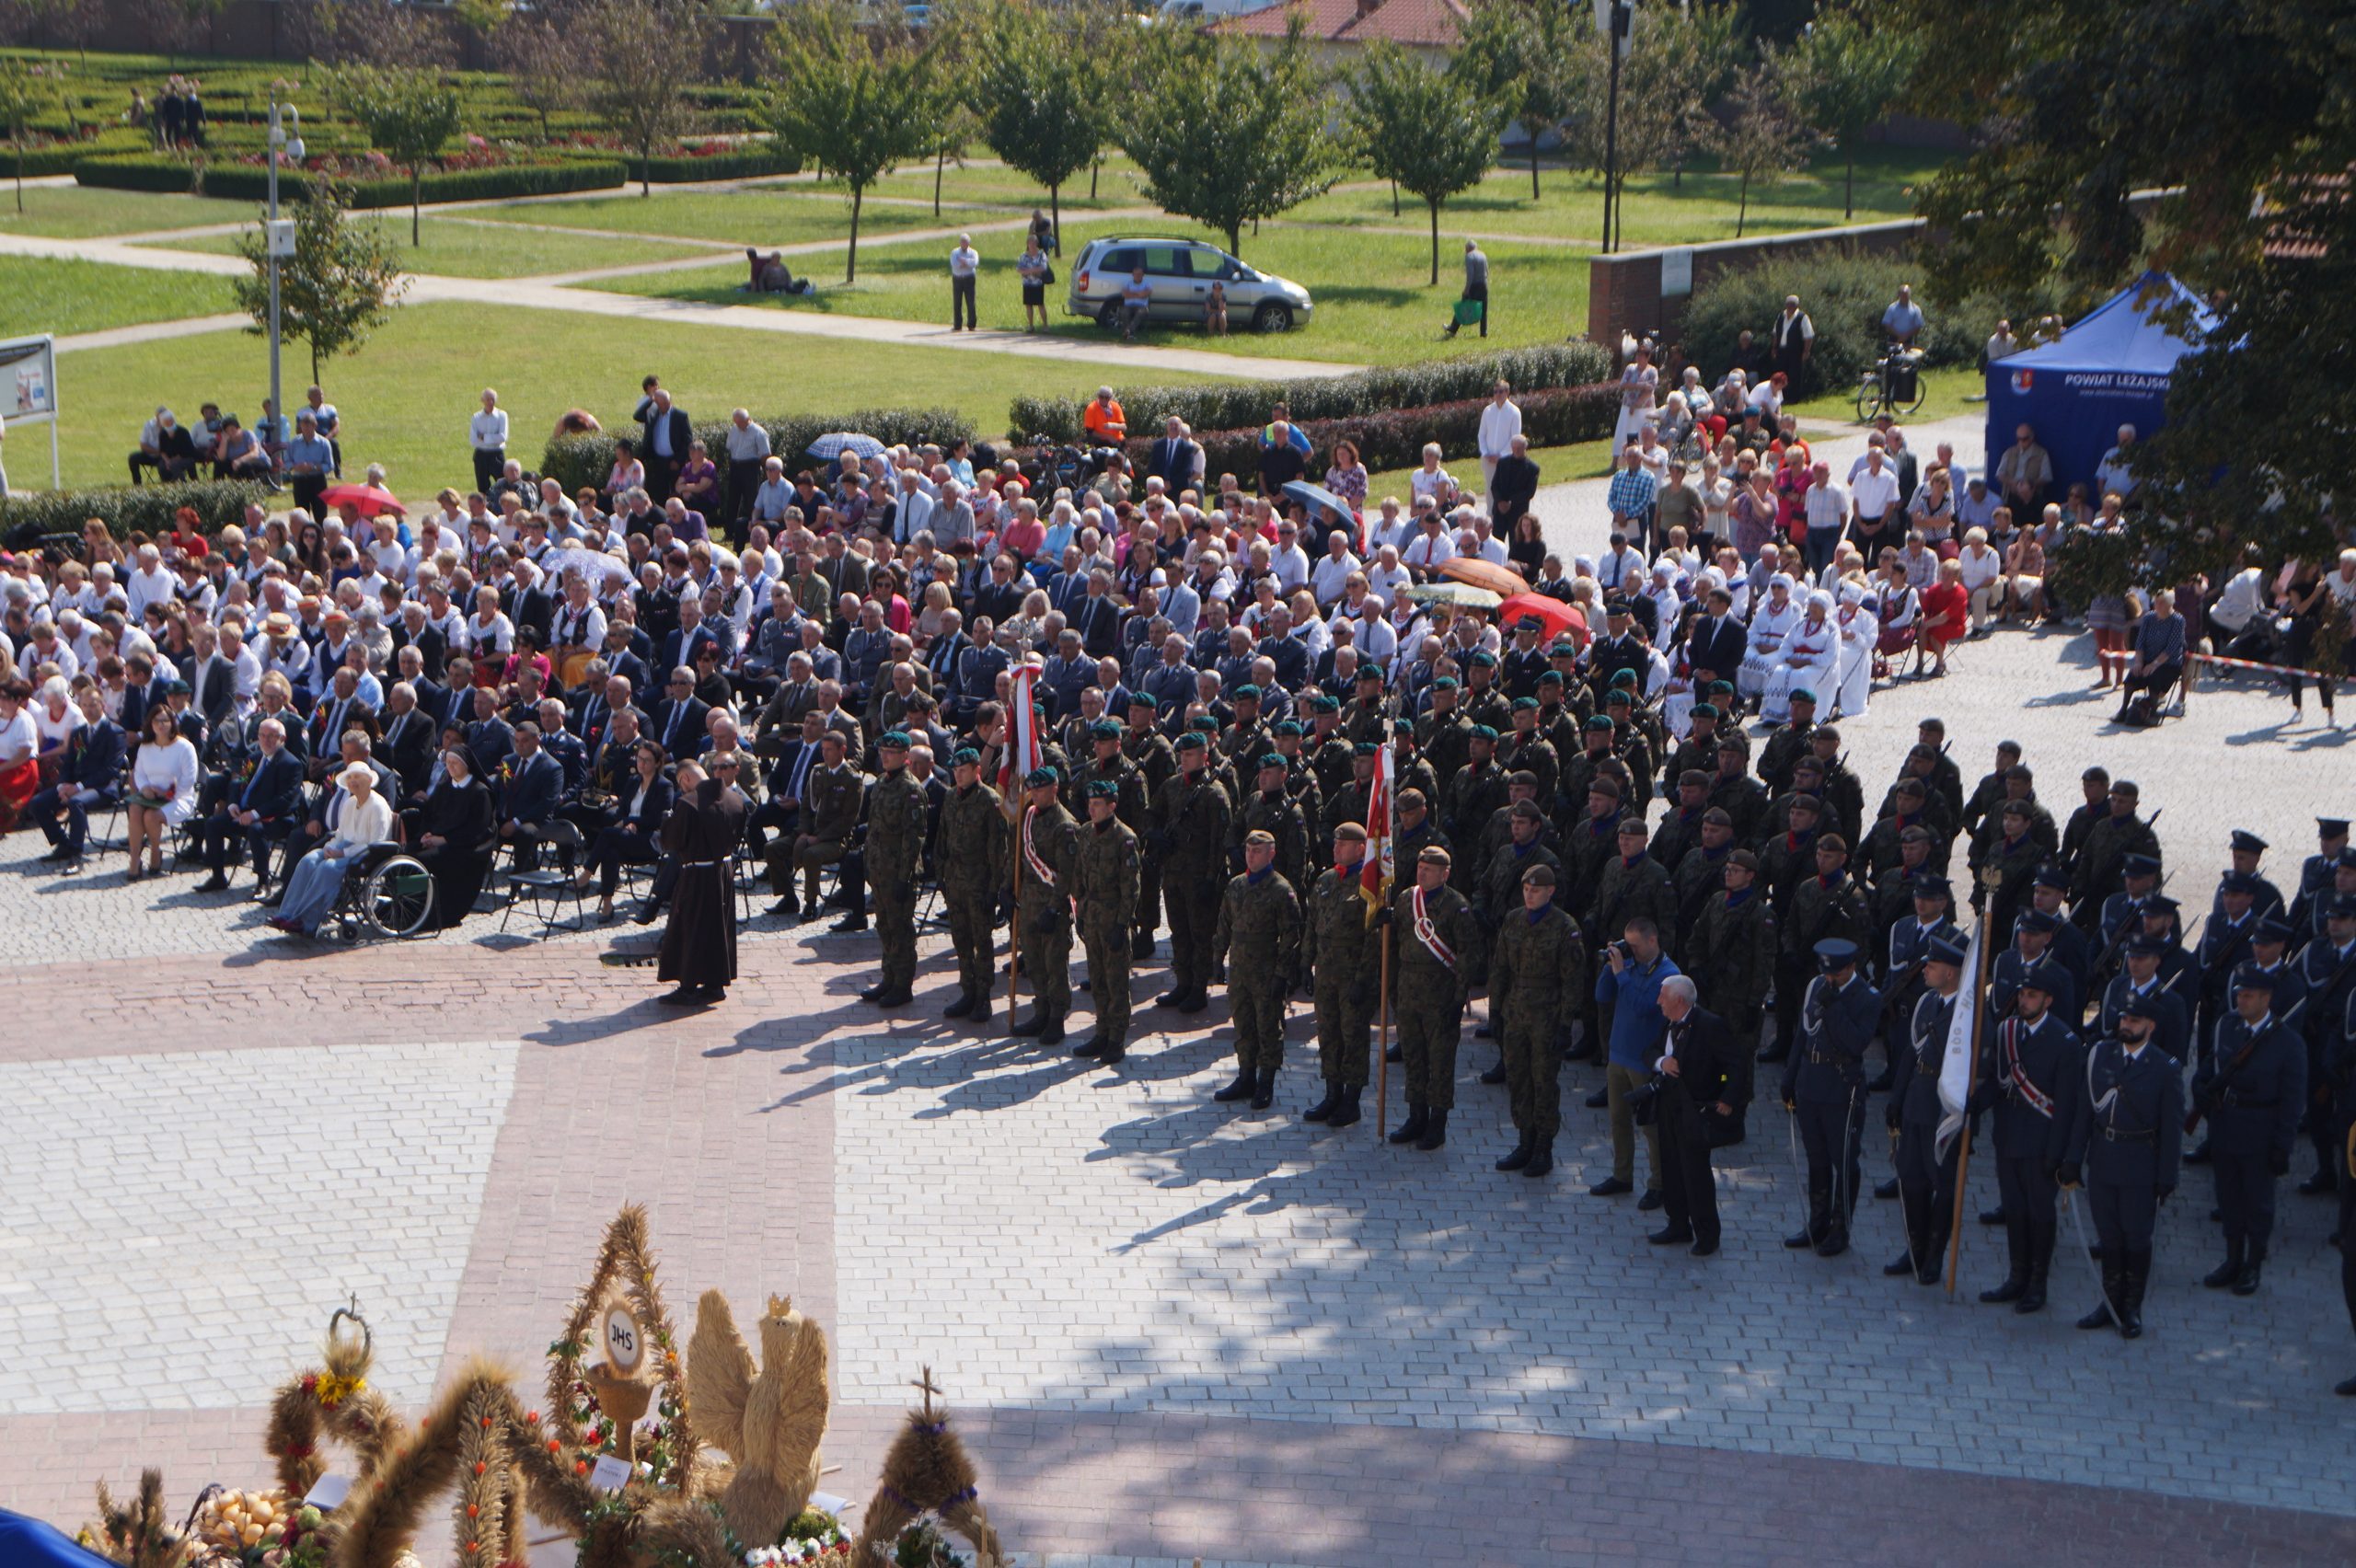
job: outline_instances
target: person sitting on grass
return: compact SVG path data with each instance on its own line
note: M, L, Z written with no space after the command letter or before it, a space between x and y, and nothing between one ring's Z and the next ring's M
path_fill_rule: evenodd
M1124 342L1134 341L1138 329L1144 323L1152 300L1152 292L1146 281L1145 269L1140 265L1133 270L1130 279L1123 288L1121 319Z

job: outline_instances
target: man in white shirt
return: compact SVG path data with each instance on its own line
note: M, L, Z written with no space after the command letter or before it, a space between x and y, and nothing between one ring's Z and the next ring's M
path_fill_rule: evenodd
M1353 573L1359 572L1362 564L1351 551L1348 530L1337 528L1328 536L1328 553L1319 559L1311 574L1310 584L1317 604L1329 611L1342 596Z
M1497 461L1510 454L1512 439L1522 432L1522 411L1509 399L1510 385L1500 377L1494 384L1491 398L1482 411L1478 427L1477 442L1484 498L1493 488Z
M918 533L928 529L936 505L933 497L925 491L925 477L920 469L910 467L900 471L901 489L893 525L895 541L902 546L912 542Z
M1912 299L1911 285L1900 284L1895 300L1886 308L1881 319L1881 324L1893 345L1902 349L1911 349L1924 324L1923 312Z
M1648 565L1646 556L1632 545L1626 533L1615 530L1611 536L1609 548L1598 559L1596 579L1607 594L1634 589L1646 579Z
M953 288L953 331L978 329L976 304L979 256L971 245L970 235L961 234L950 259L950 272Z
M1277 525L1277 544L1270 553L1270 565L1277 578L1281 593L1287 595L1308 583L1311 571L1309 558L1298 542L1298 526L1291 519L1286 519Z
M1416 514L1419 529L1417 536L1410 541L1401 557L1403 565L1412 572L1431 576L1456 553L1454 545L1444 525L1445 521L1436 505L1419 504Z
M1412 575L1402 561L1399 550L1394 545L1385 543L1376 549L1374 561L1365 570L1370 594L1388 610L1413 582Z
M493 388L483 389L480 410L471 415L469 425L476 488L487 492L503 471L509 432L509 416L498 405L498 395Z
M124 584L130 617L134 621L143 617L147 605L152 603L169 605L176 595L176 586L172 574L162 567L160 552L154 544L146 544L138 548L135 567L126 576Z
M1811 468L1812 482L1804 501L1807 529L1804 545L1804 558L1810 574L1819 574L1832 564L1837 543L1853 514L1853 500L1848 487L1832 478L1829 464L1819 460Z
M1470 509L1460 509L1466 516L1466 524L1473 542L1473 548L1463 553L1477 554L1481 559L1500 566L1507 564L1508 553L1506 542L1494 536L1492 521L1489 516L1468 513Z
M1864 466L1852 476L1849 488L1860 541L1887 542L1883 532L1891 526L1891 520L1900 502L1900 481L1895 468L1888 463L1881 447L1868 447ZM1868 550L1869 560L1875 552Z
M730 426L723 438L728 460L724 481L722 511L727 522L741 535L753 508L755 495L765 477L767 461L772 455L772 442L767 428L751 421L748 409L739 408L732 411Z
M2131 496L2135 487L2131 466L2137 432L2133 424L2121 424L2117 431L2117 444L2106 452L2096 468L2095 495L2097 502L2105 495L2118 494L2123 502Z
M2265 572L2259 564L2250 561L2230 578L2207 614L2212 642L2219 652L2228 652L2237 644L2241 650L2231 656L2262 658L2267 640L2254 639L2245 644L2242 638L2255 627L2262 632L2269 629L2263 617L2266 606Z

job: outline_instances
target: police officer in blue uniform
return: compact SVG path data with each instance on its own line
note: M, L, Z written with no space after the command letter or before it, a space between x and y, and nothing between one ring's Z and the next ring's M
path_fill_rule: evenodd
M2350 1007L2356 1005L2356 897L2326 894L2316 900L2321 932L2289 967L2294 974L2304 1009L2296 1017L2306 1042L2309 1071L2320 1086L2327 1078L2326 1058L2339 1043L2335 1037ZM2331 1130L2338 1125L2331 1105L2311 1104L2308 1124L2317 1155L2318 1170L2302 1185L2301 1191L2320 1192L2347 1188L2345 1136ZM2351 1108L2344 1102L2336 1107L2341 1117ZM2283 1017L2286 1011L2278 999L2277 1017ZM2343 1228L2343 1250L2350 1234Z
M2158 974L2159 962L2168 944L2161 938L2138 936L2128 940L2126 971L2113 977L2097 1010L2095 1027L2097 1037L2114 1035L2127 1000L2140 997L2152 1009L2154 1044L2180 1065L2190 1058L2195 1036L2191 1015L2181 996L2163 984Z
M1921 1285L1936 1285L1942 1277L1943 1255L1950 1235L1960 1142L1953 1130L1943 1139L1939 1134L1946 1113L1939 1093L1939 1081L1968 955L1965 940L1951 928L1926 942L1921 963L1924 987L1908 1016L1909 1045L1900 1053L1888 1124L1898 1134L1897 1168L1908 1250L1884 1267L1886 1275L1913 1274Z
M2220 1021L2212 1055L2193 1079L2194 1111L2211 1121L2211 1160L2227 1248L2225 1262L2203 1277L2203 1285L2247 1297L2257 1292L2273 1224L2277 1179L2288 1173L2304 1095L2307 1065L2304 1042L2273 1014L2271 976L2246 965L2233 977L2233 1014Z
M2142 1335L2140 1309L2150 1274L2157 1207L2173 1192L2178 1177L2184 1099L2178 1066L2154 1043L2160 1009L2154 996L2139 993L2123 1000L2112 1033L2097 1042L2085 1058L2084 1094L2076 1099L2058 1181L2063 1188L2085 1187L2101 1250L2103 1301L2076 1323L2084 1331L2116 1325L2124 1339Z
M1861 1137L1866 1097L1864 1056L1875 1034L1880 1009L1880 997L1860 974L1858 944L1843 938L1819 940L1813 949L1820 974L1809 980L1801 1008L1800 1036L1785 1065L1780 1093L1786 1108L1796 1116L1807 1164L1808 1219L1806 1228L1786 1239L1785 1246L1796 1249L1813 1247L1820 1256L1834 1257L1846 1251L1858 1189Z
M2074 1031L2060 1017L2055 1004L2072 984L2059 964L2043 960L2028 969L2018 985L2014 1014L1996 1026L1992 1079L1974 1095L1974 1113L1994 1106L1992 1140L2008 1246L2009 1275L2001 1286L1980 1293L1983 1303L2013 1303L2015 1312L2034 1312L2043 1307L2057 1230L2055 1170L2064 1150L2077 1097L2083 1086L2083 1052Z

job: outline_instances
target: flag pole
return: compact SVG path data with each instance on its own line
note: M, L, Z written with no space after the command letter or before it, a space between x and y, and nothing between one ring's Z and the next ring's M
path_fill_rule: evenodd
M1022 922L1020 908L1020 892L1030 808L1026 802L1015 807L1014 828L1016 842L1012 856L1012 905L1010 914L1010 962L1008 1019L1010 1030L1018 1020L1016 1017L1021 974L1020 936ZM1039 992L1034 978L1034 1002ZM1015 789L1022 788L1018 780Z
M1377 1137L1379 1144L1386 1135L1387 1105L1388 1055L1391 1031L1391 991L1390 975L1392 947L1392 929L1387 924L1381 929L1380 958L1380 1044L1377 1054Z
M1978 950L1969 999L1973 1010L1969 1061L1965 1090L1967 1111L1959 1132L1958 1159L1950 1220L1950 1248L1946 1271L1946 1292L1951 1302L1957 1294L1957 1267L1959 1258L1972 1119L1968 1111L1969 1094L1978 1078L1980 1043L1985 1020L1981 1010L1987 974L1993 896L2002 876L1992 865L1982 870Z

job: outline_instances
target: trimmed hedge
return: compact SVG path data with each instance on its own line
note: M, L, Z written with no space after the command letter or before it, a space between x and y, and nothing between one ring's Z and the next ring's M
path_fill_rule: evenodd
M977 439L973 423L953 410L938 409L864 409L837 414L799 414L759 421L771 437L772 454L784 458L789 478L802 468L820 466L804 456L811 443L823 434L843 432L865 433L888 445L930 442L945 446L954 441ZM621 431L552 439L546 449L539 472L560 481L569 492L583 486L602 487L611 470L617 440L624 438ZM726 472L725 435L731 424L724 421L695 423L693 432ZM637 440L636 432L625 425L629 439Z
M269 491L257 482L203 481L29 493L0 502L0 537L10 548L31 548L44 533L79 533L87 518L102 518L119 538L135 531L157 536L171 530L175 513L182 505L195 508L208 534L241 521L246 504L265 500Z
M1197 432L1226 431L1265 424L1276 402L1286 402L1296 423L1366 417L1394 409L1421 409L1461 399L1484 398L1501 375L1518 393L1591 385L1614 374L1610 356L1599 346L1580 341L1439 360L1281 385L1263 382L1192 386L1115 386L1131 429L1141 432L1174 413ZM1064 443L1081 440L1083 401L1019 396L1011 405L1011 434L1021 442L1040 432Z
M419 198L427 202L498 199L607 189L624 184L624 167L618 159L562 158L538 162L430 173L422 179ZM141 190L202 194L231 200L264 201L267 197L268 169L249 165L207 165L159 154L84 158L72 167L79 185ZM406 208L411 201L411 187L406 176L352 181L352 206L356 209ZM280 180L282 201L300 199L308 182L305 176L282 170Z
M629 181L636 182L643 178L656 184L746 179L800 173L803 166L799 154L768 145L750 145L742 150L698 156L681 155L641 159L634 156L621 156ZM583 156L601 158L617 155L584 152Z
M1922 270L1911 259L1824 252L1772 260L1758 267L1713 278L1697 290L1683 318L1680 334L1689 358L1703 370L1704 384L1713 384L1731 362L1739 332L1748 328L1766 341L1786 295L1797 294L1815 327L1814 353L1793 393L1803 398L1829 389L1851 390L1877 360L1884 337L1879 320L1901 283L1912 283L1927 321L1918 340L1930 367L1975 363L1998 318L2009 316L2023 335L2034 316L2058 307L2041 298L2006 301L1981 293L1958 305L1925 298Z
M1450 457L1477 453L1479 421L1487 399L1484 397L1341 419L1301 421L1300 426L1312 444L1311 479L1322 479L1319 462L1329 458L1336 442L1352 441L1369 472L1417 466L1426 442L1437 442ZM1609 438L1620 406L1616 383L1515 394L1523 417L1523 432L1534 448ZM1205 450L1205 473L1212 483L1221 472L1232 472L1248 486L1257 470L1261 425L1195 435ZM1134 470L1143 472L1157 436L1140 436L1124 444Z
M20 162L15 151L0 144L0 178L13 178L20 173L29 179L71 173L78 162L95 156L135 153L147 144L142 133L110 131L92 138L61 141L28 149Z

